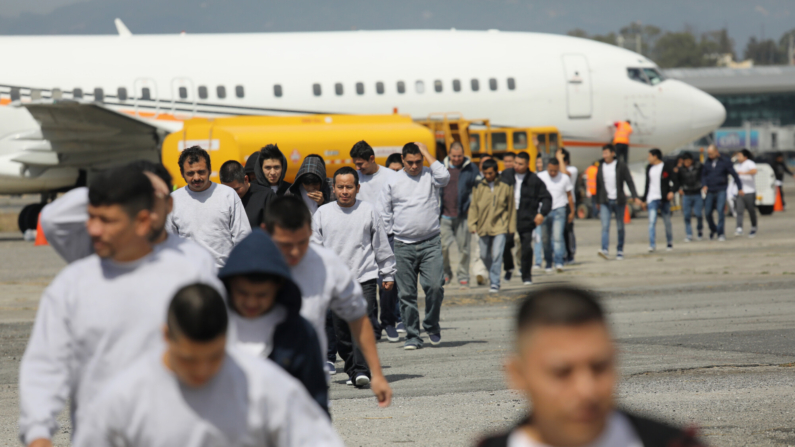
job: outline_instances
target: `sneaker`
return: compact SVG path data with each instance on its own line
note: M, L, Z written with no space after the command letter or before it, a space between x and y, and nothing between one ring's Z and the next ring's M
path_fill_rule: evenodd
M723 242L727 241L726 240L726 239L725 235L721 235L718 237L718 241Z
M511 280L512 276L513 270L506 270L504 277L504 278L506 282Z
M702 241L703 239L703 233L699 232L697 237L697 241Z
M532 281L528 280L526 281L525 282L524 280L523 285L531 285L533 284Z
M602 258L606 260L608 260L608 256L609 252L606 250L601 250L596 254Z
M462 280L458 283L460 284L460 288L467 288L468 286L468 281L466 280Z
M651 253L655 251L656 249L655 247L651 246L648 248L648 252Z
M493 293L492 294L500 292L498 287L490 287L489 293Z
M334 375L336 374L336 370L335 365L333 362L327 361L326 364L326 368L329 374L330 375Z
M624 259L623 252L618 252L616 256L616 260L619 261L623 261Z
M478 274L476 277L477 284L480 285L485 285L485 279L483 275L482 274Z
M366 386L370 384L370 378L368 377L364 374L358 374L355 378L354 382L357 387L362 387Z
M416 350L421 348L422 346L415 343L409 343L407 342L404 346L404 350Z
M738 227L735 232L735 236L741 236L743 233L743 229Z
M348 379L346 382L346 385L351 386L353 386L353 381L352 379Z
M716 238L716 233L714 232L710 232L710 234L709 239L711 240L715 240Z
M555 269L557 273L561 273L565 270L564 269L562 264L557 264L559 265L556 265Z
M432 345L435 346L439 345L441 342L441 335L440 333L438 334L429 334L429 338Z
M670 251L669 252L673 250L673 246L672 244L668 244L666 248L666 251Z
M393 343L401 341L400 340L400 335L395 327L396 326L388 325L384 328L386 333L388 341Z
M692 237L686 237L684 240L685 243L691 243L692 241Z
M403 322L399 322L395 327L398 334L406 334L407 332L405 328L405 326Z
M535 264L533 267L534 270L540 270L542 269L542 265L540 264Z
M551 267L547 267L545 270L546 273L552 273L553 269Z
M450 277L445 275L444 278L444 285L445 285L449 284L451 279Z
M752 227L750 231L748 236L749 238L753 238L756 236L757 232L757 231L756 227Z

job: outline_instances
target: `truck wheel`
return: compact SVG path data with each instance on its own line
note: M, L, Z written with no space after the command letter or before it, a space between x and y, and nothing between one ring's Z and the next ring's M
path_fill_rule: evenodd
M761 215L771 215L774 211L774 206L770 205L759 205L757 207Z

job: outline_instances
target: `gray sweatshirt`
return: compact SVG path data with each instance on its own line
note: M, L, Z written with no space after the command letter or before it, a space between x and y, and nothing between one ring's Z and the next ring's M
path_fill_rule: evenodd
M436 236L440 233L440 189L448 184L450 177L448 170L441 162L435 161L430 168L424 166L421 173L416 176L409 176L405 170L399 171L393 180L386 183L382 189L377 211L383 220L385 228L388 234L394 234L396 240L409 244L424 241Z
M292 277L300 289L302 296L302 305L300 314L312 324L318 336L324 358L328 343L325 330L326 313L330 307L339 317L348 322L354 321L366 315L367 309L367 304L363 296L361 287L343 260L332 251L314 243L310 243L310 247L304 257L296 266L290 268Z
M86 224L88 217L88 187L80 187L69 191L61 197L47 205L42 209L40 222L45 236L48 242L59 255L68 263L88 256L94 253L92 242L86 228Z
M388 182L397 176L397 172L385 167L380 166L377 172L372 175L363 174L361 171L357 171L359 176L360 188L357 198L358 199L368 203L375 208L377 205L383 186Z
M37 438L50 438L57 428L56 418L63 408L67 399L71 400L73 425L79 426L82 408L97 395L111 377L125 369L143 353L162 345L162 328L168 305L175 292L183 286L198 282L208 283L224 294L224 286L199 263L187 262L180 250L159 248L143 258L129 263L118 263L93 255L74 262L61 271L45 291L41 299L30 339L20 365L19 387L20 399L20 436L26 444Z
M170 232L194 241L209 251L215 259L218 268L222 267L233 247L243 239L251 230L245 209L238 195L232 188L213 183L208 189L198 193L191 190L186 186L175 191L171 194L174 202L174 207L167 220L166 227Z
M341 207L336 201L320 207L313 217L312 222L313 231L312 242L330 249L339 255L356 277L359 283L378 278L380 274L384 281L393 281L396 269L395 258L381 220L376 214L373 207L369 204L357 199L355 204L349 208Z
M328 418L299 382L269 360L254 357L230 348L218 374L202 387L194 388L181 384L172 371L164 365L162 351L158 350L143 357L112 381L86 412L85 422L77 427L74 443L75 447L272 447L310 447L343 446Z

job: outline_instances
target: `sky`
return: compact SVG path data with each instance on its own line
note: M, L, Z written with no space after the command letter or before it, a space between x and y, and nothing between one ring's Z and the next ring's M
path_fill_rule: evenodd
M527 31L563 34L578 27L592 34L615 32L632 22L655 25L665 30L680 31L687 28L699 33L727 27L738 52L742 51L751 36L779 39L783 33L795 27L795 0L639 0L635 1L601 0L248 0L0 0L0 35L35 34L115 34L113 20L119 16L134 34L199 33L314 31L365 29L498 29L508 31Z

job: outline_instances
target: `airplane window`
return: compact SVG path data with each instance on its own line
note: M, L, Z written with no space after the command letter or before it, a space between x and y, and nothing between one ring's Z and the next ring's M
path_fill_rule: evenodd
M656 85L660 83L665 79L656 69L647 68L642 69L652 85Z
M476 134L471 134L470 137L470 146L471 152L479 152L480 150L480 135Z
M397 90L399 94L404 94L405 92L405 83L402 81L398 81L397 84Z
M11 88L10 95L12 101L16 101L20 100L21 97L20 90L19 88Z
M188 95L188 92L186 87L182 86L183 87L179 87L178 92L180 98L183 99L187 99Z
M313 92L314 96L321 96L322 92L321 87L321 85L317 83L316 83L314 84L313 85Z
M216 91L217 97L220 99L225 99L226 97L226 91L225 86L223 86L219 85L218 87L217 85Z
M508 146L507 141L507 136L505 132L495 132L491 134L492 144L492 150L500 151L507 150Z
M82 99L83 97L83 93L82 89L78 88L74 88L76 89L73 89L73 98L76 99Z
M461 90L461 84L460 80L456 79L454 79L452 85L453 83L453 90L456 92L460 92Z
M335 94L339 96L343 95L344 91L343 89L343 85L340 83L335 83Z
M149 88L147 87L143 87L142 90L141 95L141 99L144 100L151 100L151 93ZM204 88L204 97L202 98L206 98L206 87L199 87L199 93L201 97L201 89Z
M199 86L198 89L198 95L200 99L206 99L208 98L208 94L207 87L205 86ZM145 93L146 97L142 99L151 99L147 96L149 95L149 90L148 88L144 88Z
M628 76L631 80L639 82L646 84L648 84L648 82L646 78L641 69L637 68L628 68L627 71Z
M237 98L244 98L245 94L243 85L239 85L235 87L235 90Z
M489 86L490 90L495 91L496 91L498 86L497 81L495 78L490 78L489 81Z
M417 80L415 84L415 88L417 93L420 94L424 93L424 82L420 80Z
M117 96L120 101L126 101L128 98L127 93L127 89L123 87L119 87L117 90Z
M275 98L276 97L282 97L283 94L282 87L280 84L275 84L273 88Z
M376 83L376 92L379 94L384 94L385 89L384 88L384 83L379 81L379 82Z
M363 95L364 93L364 84L361 82L357 82L356 85L356 93L359 95Z
M41 99L42 95L42 93L40 89L31 89L30 93L31 99L36 100Z
M63 95L62 94L62 90L58 88L54 88L51 93L52 99L61 99Z
M438 93L442 92L443 90L443 85L441 80L435 80L434 83L434 90Z
M94 91L94 100L97 102L103 102L104 98L104 92L102 88L95 88Z
M471 89L476 92L479 91L479 83L478 79L472 79L471 82Z
M507 85L509 90L515 90L516 85L515 84L515 79L511 77L507 79Z

